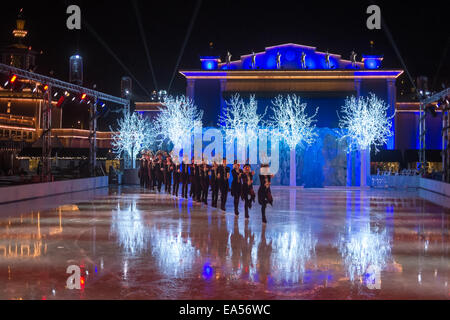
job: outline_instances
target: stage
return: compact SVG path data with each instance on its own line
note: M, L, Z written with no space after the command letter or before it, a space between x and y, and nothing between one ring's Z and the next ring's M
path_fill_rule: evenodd
M245 221L241 204L241 217L235 218L230 195L226 213L207 206L130 187L97 190L93 192L38 200L0 207L0 299L232 299L449 299L450 258L448 254L449 242L450 209L426 200L416 191L379 190L350 188L312 189L273 187L275 206L267 209L268 225L262 226L259 204L255 204L250 213L250 221ZM72 264L81 268L81 290L65 288L69 274L65 271Z

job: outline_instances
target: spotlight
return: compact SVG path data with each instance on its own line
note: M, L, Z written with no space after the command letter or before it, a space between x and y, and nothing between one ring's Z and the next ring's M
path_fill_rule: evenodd
M104 117L106 117L109 113L110 112L109 108L107 108L105 103L103 102L98 100L95 104L96 107L97 105L95 117L98 119Z
M10 75L10 76L6 82L5 82L3 86L6 88L7 87L10 85L12 86L10 87L14 86L15 83L17 79L17 76L15 75Z
M66 100L66 98L63 94L58 101L56 105L57 108L62 108L62 107Z
M58 92L54 92L56 93L52 96L57 97L58 96Z
M48 85L45 85L41 84L37 86L37 89L41 92L43 93L47 91L48 89Z
M87 95L88 94L84 93L81 95L81 102L82 102L86 99Z

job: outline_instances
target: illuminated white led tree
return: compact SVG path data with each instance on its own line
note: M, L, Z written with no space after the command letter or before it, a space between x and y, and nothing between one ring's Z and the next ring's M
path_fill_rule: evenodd
M389 106L375 95L371 93L368 97L361 97L357 98L353 96L346 99L345 104L341 109L339 127L344 131L343 138L348 138L349 144L349 152L354 151L361 151L361 186L366 186L367 166L367 156L373 146L378 153L378 147L385 145L388 141L388 138L392 136L392 124L391 120L395 115L389 116L387 113Z
M162 136L162 141L169 140L174 146L173 152L176 153L180 151L184 142L190 139L195 126L201 126L203 115L203 111L198 109L193 100L185 96L174 97L170 96L165 99L163 106L159 108L159 114L155 121L155 126L158 130L158 134Z
M294 94L295 95L279 96L272 102L274 107L273 109L272 126L277 128L278 135L286 142L290 149L290 186L296 186L296 158L295 158L297 146L302 146L311 145L317 137L315 121L316 122L315 118L318 112L318 108L316 108L315 112L311 117L306 113L307 104L302 102L300 97Z
M394 115L388 116L387 112L389 107L385 102L373 94L368 94L370 96L357 98L353 96L346 99L345 104L342 108L339 123L340 128L346 131L345 137L349 138L349 151L360 150L368 150L372 145L377 152L379 147L384 145L388 142L388 138L392 136L392 125L391 120Z
M257 141L259 128L263 123L263 118L265 114L258 114L256 96L251 95L248 102L245 102L238 93L231 97L230 101L227 101L227 106L224 114L219 117L219 125L221 126L225 133L227 144L233 144L236 139L237 149L240 150L238 159L241 163L247 160L246 153L247 146L251 146ZM257 151L250 150L249 155L256 155Z
M139 113L132 113L126 108L123 113L123 117L118 120L118 132L112 135L112 142L113 150L117 155L118 157L123 156L131 160L131 168L135 169L136 165L136 158L139 153L140 152L145 149L149 149L153 143L155 138L155 129L150 122L146 121ZM126 160L126 167L130 166Z

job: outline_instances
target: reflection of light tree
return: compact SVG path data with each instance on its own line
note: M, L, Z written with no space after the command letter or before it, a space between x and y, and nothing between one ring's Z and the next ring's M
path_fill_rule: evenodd
M184 140L190 138L195 125L200 125L203 117L203 111L198 109L193 100L185 96L174 97L170 96L165 99L163 106L159 108L159 113L155 121L155 126L160 136L162 136L162 140L169 140L174 146L175 152L179 151L182 147Z
M274 259L273 258L274 269L285 273L284 280L292 282L298 282L304 274L305 272L306 263L312 259L315 253L315 248L317 244L317 240L313 235L310 229L299 232L296 230L292 230L288 232L280 233L274 238L273 243L274 251L276 251Z
M122 155L131 159L131 167L134 169L136 165L136 158L140 151L148 148L153 144L155 137L155 132L154 127L139 114L135 112L131 114L127 107L123 112L123 117L118 120L118 132L112 135L112 144L114 152L115 152L119 158ZM127 162L125 166L129 166Z
M190 238L182 238L181 224L177 230L169 229L159 229L155 226L152 230L150 238L150 241L152 245L152 255L156 258L160 271L168 276L175 277L182 275L185 271L190 270L193 266L194 260L199 254L199 250L193 246Z
M315 118L318 112L318 107L312 116L309 116L306 112L307 104L301 102L301 98L294 94L285 97L281 96L276 97L272 104L274 105L273 112L274 114L271 120L273 126L277 128L280 137L285 140L290 149L290 186L296 186L296 166L295 155L296 147L299 145L303 146L312 144L317 136L315 122L316 122Z
M374 94L371 94L367 97L361 97L357 98L353 96L346 99L344 106L341 107L339 126L345 132L342 138L348 138L349 144L349 152L354 151L361 151L361 186L365 186L367 177L367 159L371 146L378 152L378 147L385 145L388 141L388 138L392 136L392 124L391 120L395 115L388 116L387 113L389 106Z
M360 230L355 230L349 227L346 236L342 235L338 241L338 249L344 260L344 261L350 281L354 281L355 278L362 277L367 271L369 267L382 270L386 264L391 254L391 247L388 235L386 231L378 232L378 230L372 231L369 223L365 223Z
M251 95L248 102L246 102L241 98L239 94L236 94L231 97L230 101L227 101L227 106L225 109L225 114L219 116L219 124L225 132L227 144L233 144L235 139L236 141L238 149L242 152L241 157L242 157L241 161L246 161L246 149L248 145L256 141L258 137L258 132L260 125L262 125L262 120L265 114L258 114L257 109L257 102L255 96Z
M134 202L128 205L127 209L122 210L118 204L117 210L112 217L111 233L116 235L120 246L127 252L134 254L147 250L147 243L149 236L149 232L145 225L140 212L136 207L136 203Z

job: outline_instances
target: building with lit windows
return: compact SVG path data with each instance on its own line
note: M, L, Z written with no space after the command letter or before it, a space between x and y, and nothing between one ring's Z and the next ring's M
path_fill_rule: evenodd
M44 103L42 93L36 87L35 83L22 79L16 78L12 75L0 75L0 175L8 173L12 168L14 173L20 167L30 170L34 169L41 155L42 145L40 138L42 134L42 123L41 114ZM88 157L89 151L89 106L71 97L63 108L56 107L60 95L65 93L55 91L53 99L52 118L52 144L54 161L59 157L70 161L74 160L76 164ZM0 48L0 63L29 71L36 71L40 52L33 50L31 46L26 45L26 38L28 34L26 27L26 21L21 10L16 21L16 26L12 33L13 39L12 44ZM110 151L112 134L108 132L97 132L98 157L102 159L113 158ZM80 56L74 55L70 60L71 82L81 85L83 80L82 60ZM24 158L29 165L21 163Z

